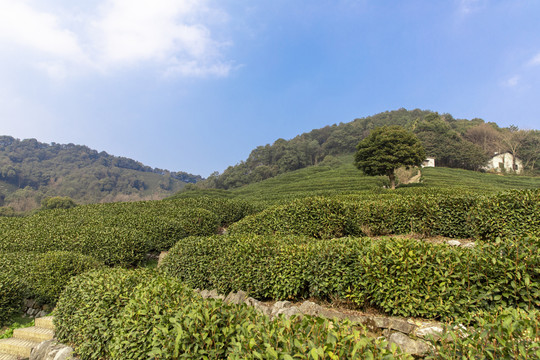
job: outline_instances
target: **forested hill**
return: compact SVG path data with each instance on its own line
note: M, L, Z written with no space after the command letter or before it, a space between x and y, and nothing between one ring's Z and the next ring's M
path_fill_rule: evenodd
M494 152L510 151L521 158L530 173L535 173L540 157L540 131L536 130L524 131L514 127L502 128L494 123L487 123L477 118L471 120L461 119L454 119L452 115L417 109L413 110L400 109L357 119L351 122L336 124L299 135L290 140L278 139L271 145L259 146L252 151L248 159L228 168L221 174L215 173L206 180L199 183L199 187L208 188L228 189L263 180L287 172L310 166L329 164L336 161L335 156L354 152L359 141L366 137L373 128L386 125L399 125L415 133L423 143L429 157L435 157L438 166L476 170L480 169Z
M183 172L173 172L149 167L129 158L113 156L103 152L98 152L85 146L71 144L41 143L34 139L19 140L9 136L0 136L0 205L13 207L16 211L27 211L39 206L41 200L46 197L59 196L68 196L80 203L89 203L105 201L122 201L155 198L162 198L180 190L187 183L195 183L203 178Z

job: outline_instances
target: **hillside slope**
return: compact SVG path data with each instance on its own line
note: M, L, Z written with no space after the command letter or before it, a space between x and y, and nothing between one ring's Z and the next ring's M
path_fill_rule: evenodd
M104 152L98 152L85 146L71 144L41 143L34 139L19 140L9 136L0 136L0 205L9 206L18 211L27 211L37 207L43 197L68 196L80 203L89 203L163 198L180 190L188 182L195 183L202 177L180 172L171 172L164 170L151 168L129 158L112 156Z
M288 172L323 163L331 163L336 156L355 153L358 142L364 138L375 128L387 125L398 125L416 134L426 149L427 156L436 158L437 166L475 170L480 169L494 152L517 151L517 156L523 159L526 167L530 172L537 171L534 164L540 162L540 130L520 130L514 127L500 128L497 124L485 122L481 119L455 119L452 115L417 109L413 110L399 109L357 119L351 122L336 124L301 134L290 140L278 139L271 145L259 146L252 151L247 159L234 166L230 166L221 174L215 174L199 184L203 188L230 189L257 182Z
M275 177L230 190L214 189L198 189L192 186L174 196L174 198L192 197L201 195L225 198L236 198L252 202L268 204L286 202L300 197L356 194L361 195L391 193L399 194L414 191L428 191L432 189L443 189L450 190L459 188L481 193L489 193L512 189L529 189L540 188L540 177L534 177L511 175L499 175L460 169L444 168L425 168L421 170L421 182L406 185L402 184L394 191L384 188L388 181L387 177L381 176L375 177L362 175L364 174L353 166L353 155L343 155L335 158L332 166L325 165L313 166L282 174Z

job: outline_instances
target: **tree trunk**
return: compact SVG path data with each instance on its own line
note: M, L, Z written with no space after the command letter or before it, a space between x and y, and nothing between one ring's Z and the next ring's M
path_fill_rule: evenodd
M391 171L388 171L388 175L390 182L390 186L392 190L395 190L395 173L393 168Z

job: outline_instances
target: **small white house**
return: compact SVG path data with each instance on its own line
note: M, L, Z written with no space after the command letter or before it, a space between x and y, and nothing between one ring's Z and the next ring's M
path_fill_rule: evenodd
M513 154L507 152L506 153L496 154L489 160L487 164L483 169L489 171L504 172L502 171L520 173L523 171L523 164L521 160L516 157L514 162Z
M424 167L435 167L435 158L433 157L427 157L424 161L421 166Z

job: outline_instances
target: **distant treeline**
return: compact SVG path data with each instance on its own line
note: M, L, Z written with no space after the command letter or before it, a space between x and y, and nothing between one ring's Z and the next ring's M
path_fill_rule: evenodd
M531 172L536 172L535 166L540 156L540 130L521 130L515 127L501 128L495 123L487 123L477 118L471 120L454 119L452 115L417 109L413 110L400 109L385 112L346 123L334 124L299 135L290 140L278 139L271 145L259 146L253 150L247 159L234 166L228 167L222 174L214 173L205 181L198 183L198 187L209 188L228 189L259 181L287 172L310 166L325 164L331 165L336 160L334 156L356 152L357 143L364 138L375 128L387 125L399 125L415 133L422 142L429 157L435 157L437 166L477 170L481 169L495 152L510 152L523 160L525 168Z
M42 143L34 139L19 140L10 136L0 136L0 206L7 204L19 211L25 211L37 206L41 198L49 196L68 196L82 203L148 198L154 195L162 197L179 190L187 183L194 183L203 179L199 176L182 172L172 172L162 169L152 168L132 159L110 155L105 152L99 152L86 146L72 144Z

